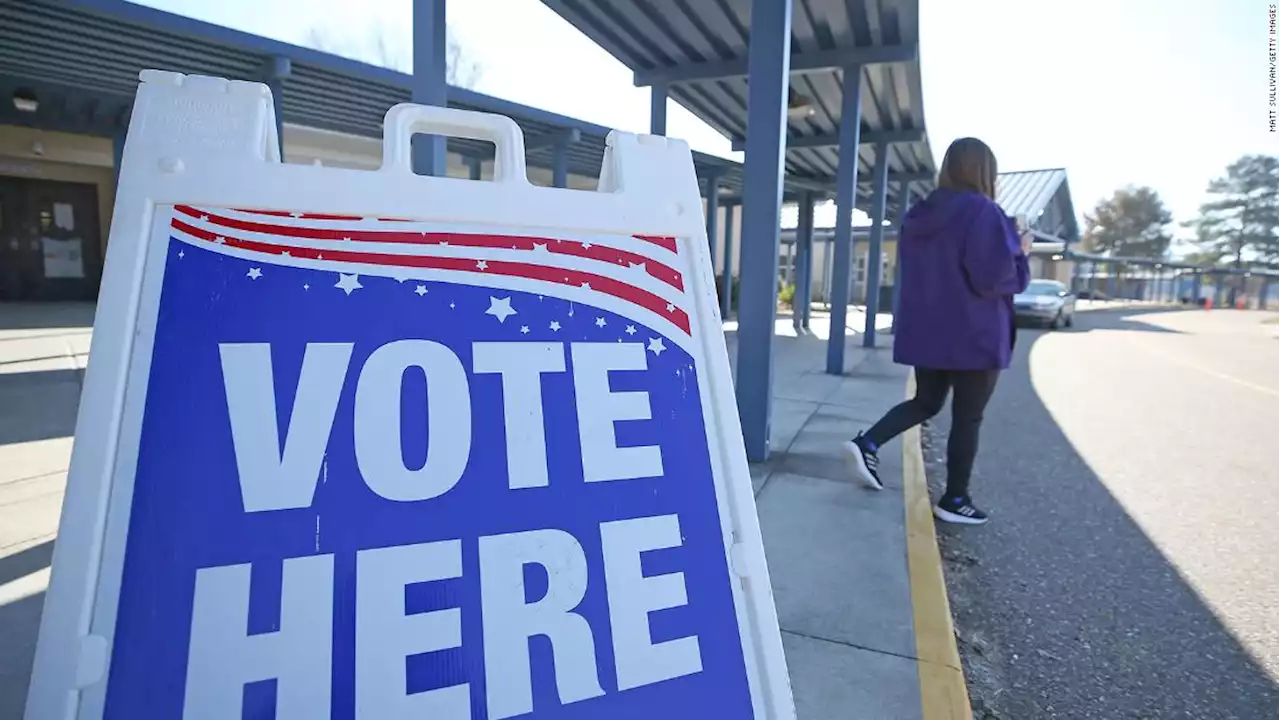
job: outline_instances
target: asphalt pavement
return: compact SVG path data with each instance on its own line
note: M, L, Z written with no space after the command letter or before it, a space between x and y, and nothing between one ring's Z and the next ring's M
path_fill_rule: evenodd
M941 540L961 645L980 718L1273 718L1277 705L1277 513L1278 359L1276 314L1247 311L1137 307L1080 313L1074 331L1020 330L1014 365L1003 377L987 413L972 489L976 502L992 514L992 523L980 528L943 528ZM930 480L942 482L947 411L927 431Z

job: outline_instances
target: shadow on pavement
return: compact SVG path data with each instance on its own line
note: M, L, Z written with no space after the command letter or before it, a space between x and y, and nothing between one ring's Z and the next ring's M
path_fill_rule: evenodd
M27 694L45 593L37 592L0 605L0 718L6 720L22 718Z
M1099 309L1081 312L1077 312L1075 331L1114 330L1184 334L1180 331L1142 320L1142 316L1176 313L1205 312L1196 308L1177 306L1134 306L1136 307Z
M0 558L0 586L17 579L31 574L50 566L55 542L51 539L39 544Z
M78 370L48 370L44 371L13 373L0 373L0 405L6 406L0 414L0 448L5 445L73 436L74 432L81 388L82 372Z
M65 328L82 328L87 331L92 328L96 307L94 303L8 303L0 303L0 331L11 330L43 330Z
M1036 718L1262 718L1276 711L1277 683L1249 654L1123 508L1066 437L1033 388L1028 356L1043 333L1022 331L1013 366L1002 377L983 427L983 438L973 481L980 502L992 512L993 522L980 530L941 526L939 534L961 646L978 717L1025 720ZM1077 316L1081 331L1115 328L1143 330L1147 324L1127 318L1169 309L1102 309ZM950 411L944 410L933 424L926 453L935 498L946 475L942 467Z

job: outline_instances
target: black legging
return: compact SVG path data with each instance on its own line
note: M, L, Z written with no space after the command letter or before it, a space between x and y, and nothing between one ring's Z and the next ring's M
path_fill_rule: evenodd
M979 432L985 408L994 390L1000 370L955 371L915 368L916 390L913 398L897 405L884 415L864 436L880 447L906 430L936 415L944 406L949 389L954 388L951 429L947 446L947 484L944 499L967 498L970 477L978 446Z

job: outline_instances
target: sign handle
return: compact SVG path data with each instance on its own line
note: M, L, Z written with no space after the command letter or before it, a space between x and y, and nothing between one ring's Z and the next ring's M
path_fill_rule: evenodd
M523 135L515 120L503 116L431 106L402 103L389 109L384 121L383 160L381 172L411 173L411 139L414 134L424 133L493 142L496 148L493 183L528 186Z

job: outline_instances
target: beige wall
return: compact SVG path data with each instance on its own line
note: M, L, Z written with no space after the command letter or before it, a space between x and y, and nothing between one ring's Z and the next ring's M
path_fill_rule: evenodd
M105 248L114 200L115 186L112 143L110 139L90 136L38 130L18 126L0 125L0 175L15 177L88 184L97 188L101 246Z
M1050 256L1034 255L1029 258L1029 268L1032 279L1052 279L1070 286L1072 278L1074 262L1067 260L1053 260Z
M829 286L830 260L827 256L829 248L833 251L834 245L814 238L814 258L812 284L812 298L825 301L824 288ZM858 262L861 257L865 269L869 250L869 240L865 237L855 238L852 275L854 282L852 296L852 301L861 303L865 301L865 273L860 281L858 277ZM882 252L888 260L881 278L881 285L892 285L894 280L896 253L896 233L891 234L887 228L882 243Z

